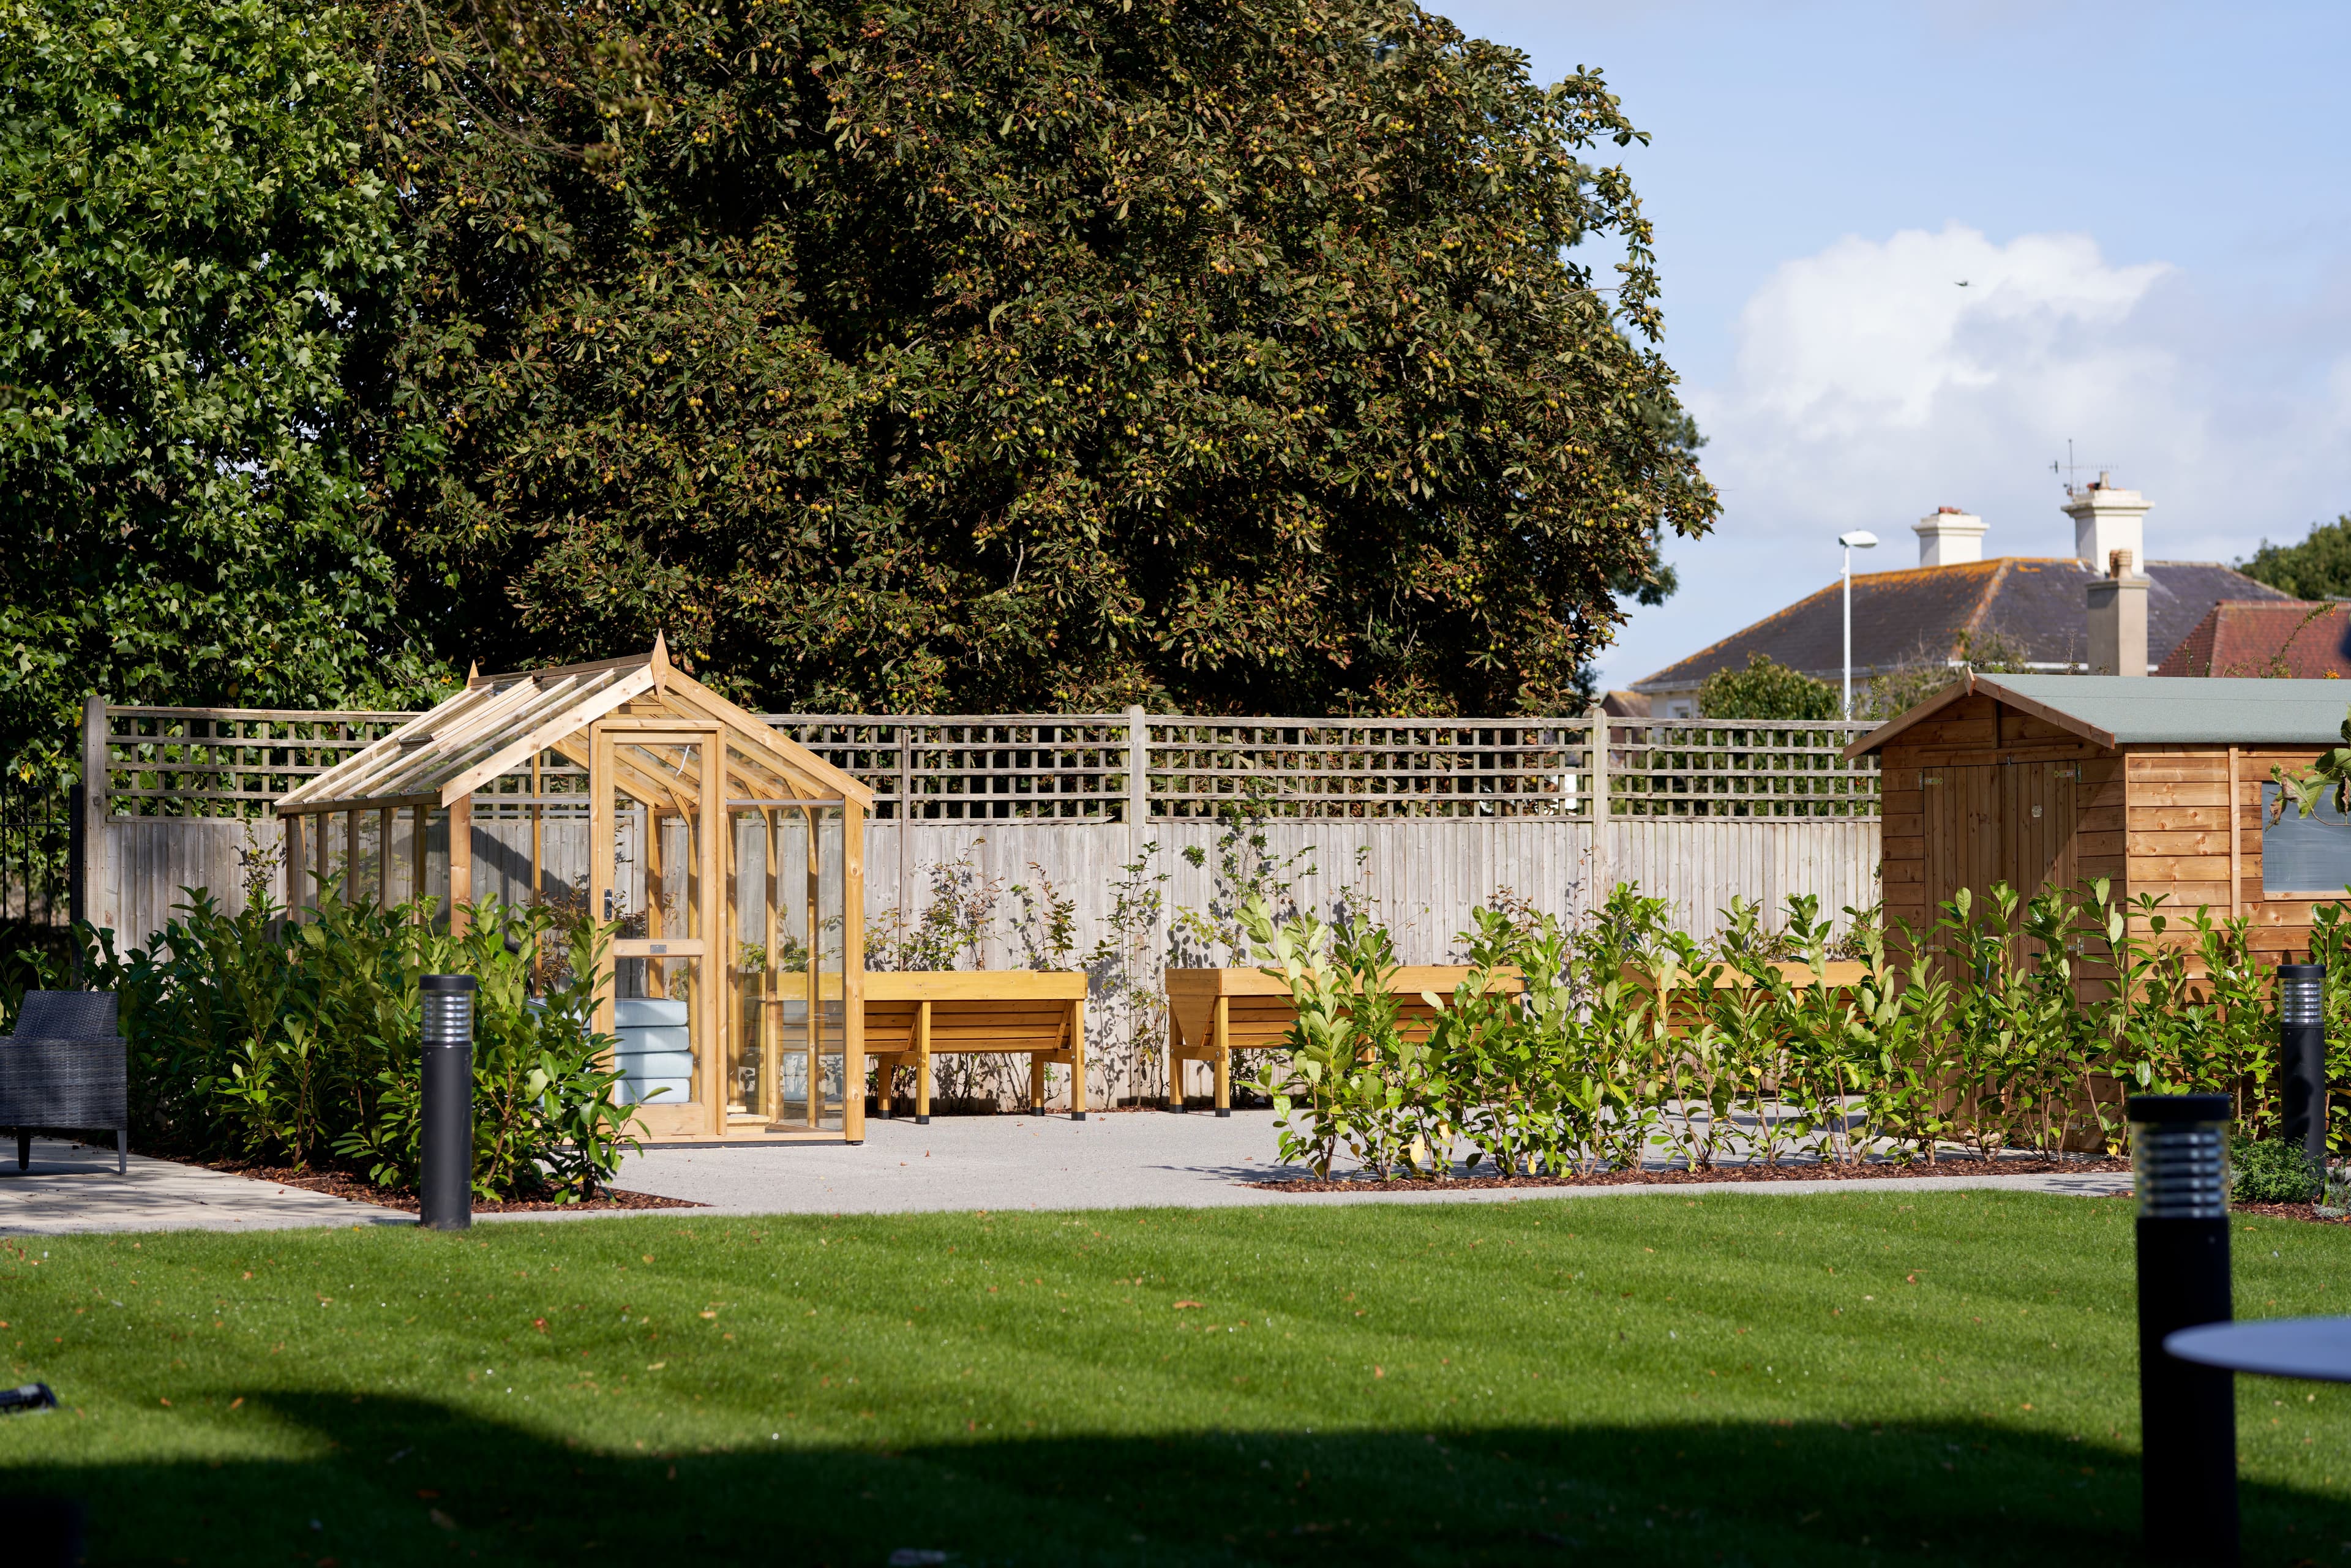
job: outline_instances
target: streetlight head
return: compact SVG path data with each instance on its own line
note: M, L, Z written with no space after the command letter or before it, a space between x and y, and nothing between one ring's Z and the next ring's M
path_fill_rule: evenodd
M1876 547L1879 541L1874 534L1866 531L1855 530L1839 536L1838 542L1847 549L1867 549Z

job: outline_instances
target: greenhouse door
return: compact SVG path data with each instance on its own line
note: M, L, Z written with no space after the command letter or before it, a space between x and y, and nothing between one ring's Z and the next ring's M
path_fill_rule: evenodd
M839 803L749 798L729 800L728 1000L726 1010L729 1126L781 1132L843 1130L847 1088L845 959L847 946L842 810Z
M611 947L611 988L603 1009L605 1030L618 1040L614 1054L621 1099L639 1105L643 1128L653 1136L720 1134L726 1096L723 1054L714 1047L720 1035L718 937L724 930L719 825L724 820L716 730L684 729L672 722L616 718L594 726L590 910L619 927Z

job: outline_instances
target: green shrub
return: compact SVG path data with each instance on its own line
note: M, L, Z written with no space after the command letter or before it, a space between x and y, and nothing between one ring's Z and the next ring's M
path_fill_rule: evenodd
M2312 1160L2301 1147L2280 1140L2235 1137L2230 1143L2231 1197L2236 1202L2297 1204L2314 1202L2323 1192L2326 1179L2323 1163Z
M1300 1022L1256 1079L1278 1107L1282 1155L1323 1170L1343 1150L1381 1174L1444 1167L1461 1155L1509 1175L1625 1167L1662 1153L1701 1169L1729 1157L1770 1163L1798 1155L1849 1165L1874 1155L1930 1158L1949 1144L1983 1155L2021 1147L2051 1154L2122 1140L2126 1093L2225 1092L2235 1126L2256 1138L2274 1135L2280 1112L2270 1058L2276 1030L2273 974L2252 951L2246 919L2216 919L2208 908L2175 923L2151 896L2124 906L2105 880L2023 896L2002 884L1947 902L1928 931L1886 930L1873 912L1853 911L1840 938L1812 897L1791 897L1776 930L1755 906L1736 902L1709 942L1673 929L1667 904L1623 883L1583 922L1480 908L1459 938L1472 972L1451 998L1426 998L1437 1010L1425 1043L1398 1030L1385 988L1395 963L1387 932L1365 922L1326 926L1310 913L1279 921L1261 899L1241 912L1259 962L1289 988ZM1861 955L1866 972L1858 985L1831 985L1828 966L1844 951ZM2328 950L2351 972L2351 925L2321 925ZM1501 968L1525 975L1522 997L1490 988ZM2330 990L2330 1008L2351 1013L2351 994Z
M1279 1065L1261 1068L1259 1081L1273 1102L1281 1158L1304 1163L1325 1176L1342 1148L1385 1180L1427 1148L1431 1122L1443 1116L1444 1098L1428 1078L1429 1051L1399 1029L1399 1009L1386 984L1396 966L1387 931L1364 922L1328 927L1310 914L1276 923L1263 900L1251 897L1236 915L1270 974L1288 983L1296 1016Z
M613 1101L608 1038L593 1033L594 976L606 932L572 931L552 911L488 903L474 907L462 937L434 927L435 900L383 908L342 899L331 887L299 924L265 900L233 916L194 890L152 947L118 958L101 939L86 957L95 985L117 990L131 1057L133 1132L147 1147L298 1166L342 1162L385 1188L412 1189L417 1181L421 1083L419 979L425 973L465 973L475 977L474 1185L481 1197L548 1197L565 1201L589 1197L618 1169L633 1113Z
M1838 716L1841 699L1839 686L1780 664L1760 652L1751 653L1745 669L1724 668L1708 676L1698 692L1698 708L1702 718L1729 720L1827 720Z

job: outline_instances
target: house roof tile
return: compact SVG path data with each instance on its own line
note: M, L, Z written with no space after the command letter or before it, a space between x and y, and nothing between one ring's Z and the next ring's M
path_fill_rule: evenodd
M2158 674L2168 676L2281 676L2306 679L2351 677L2351 603L2323 601L2246 601L2231 600L2217 603L2165 659Z
M1957 565L1855 575L1853 580L1854 667L1856 677L1960 657L1963 639L1991 632L2022 648L2030 664L2063 666L2083 663L2086 651L2085 589L2097 574L2075 559L2009 558ZM1844 664L1841 584L1834 583L1634 685L1635 692L1682 691L1723 669L1744 668L1753 653L1821 678L1837 678ZM2163 660L2220 600L2286 601L2289 597L2217 562L2150 562L2148 608L2150 660Z

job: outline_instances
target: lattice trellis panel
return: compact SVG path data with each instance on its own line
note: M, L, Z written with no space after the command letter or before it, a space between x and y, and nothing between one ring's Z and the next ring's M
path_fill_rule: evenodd
M1877 759L1873 756L1846 762L1841 748L1872 727L1834 721L1726 724L1718 722L1612 719L1609 724L1610 810L1613 815L1652 818L1875 818L1879 814Z
M110 706L106 709L109 810L112 816L238 817L260 815L275 800L414 716L410 713L372 711L258 710Z
M1152 813L1157 819L1191 821L1235 811L1280 818L1590 816L1589 727L1556 720L1345 720L1155 718L1150 721Z
M1635 818L1873 819L1878 814L1876 759L1843 760L1841 747L1867 727L1841 723L1752 723L1609 719L1605 751L1596 755L1590 718L1489 720L1233 718L1101 715L912 716L766 715L771 725L875 789L879 819L923 821L1209 821L1233 812L1278 820L1595 817L1595 789L1605 788L1605 815ZM120 707L107 709L110 813L118 816L249 816L412 716L403 713ZM489 814L568 815L585 778L549 756L535 780L524 768L484 789L478 808ZM1141 754L1147 790L1135 791L1133 761Z
M1130 728L1123 715L884 716L768 714L768 723L877 790L876 815L880 820L948 821L1123 820L1129 803Z

